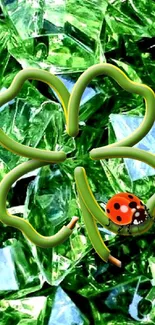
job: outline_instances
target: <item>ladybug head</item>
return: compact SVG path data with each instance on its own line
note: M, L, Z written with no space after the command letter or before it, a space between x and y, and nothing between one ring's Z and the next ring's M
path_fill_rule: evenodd
M137 225L138 225L144 222L148 217L148 213L146 209L143 209L139 208L141 209L136 209L136 210L133 215L133 217L132 224Z

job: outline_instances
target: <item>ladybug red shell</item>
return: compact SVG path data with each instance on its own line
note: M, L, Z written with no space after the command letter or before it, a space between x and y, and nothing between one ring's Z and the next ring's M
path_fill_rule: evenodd
M137 197L133 194L129 193L119 193L115 195L107 202L106 209L106 211L109 218L112 221L116 224L121 226L126 225L133 224L137 225L143 222L144 222L147 217L147 214L146 207L142 201Z

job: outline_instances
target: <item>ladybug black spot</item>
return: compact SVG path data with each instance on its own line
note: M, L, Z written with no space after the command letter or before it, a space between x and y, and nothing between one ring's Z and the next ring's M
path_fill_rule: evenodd
M117 216L117 221L121 221L123 219L119 216Z
M132 195L128 195L129 198L132 199L133 199L133 196Z
M111 210L107 209L107 213L110 213L110 211Z
M129 207L132 208L136 208L137 207L137 203L133 201L129 203Z
M114 206L114 207L117 211L120 207L120 204L119 203L115 203Z

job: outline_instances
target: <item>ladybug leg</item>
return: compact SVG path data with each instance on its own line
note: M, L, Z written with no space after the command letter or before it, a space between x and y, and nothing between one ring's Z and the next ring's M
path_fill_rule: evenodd
M119 227L117 234L119 234L123 228L124 226L123 225Z
M151 218L153 218L150 213L149 207L148 209L146 206L146 211Z
M152 220L153 219L154 224L155 222L155 218L150 214L150 210L151 209L147 208L147 206L145 206L145 211L146 211L148 215L148 219Z
M130 235L132 235L132 233L130 231L130 224L127 226L128 230L127 230Z
M155 219L152 217L154 216L151 216L150 211L146 206L146 210L148 214L149 219L153 219L154 219L154 221L155 223Z

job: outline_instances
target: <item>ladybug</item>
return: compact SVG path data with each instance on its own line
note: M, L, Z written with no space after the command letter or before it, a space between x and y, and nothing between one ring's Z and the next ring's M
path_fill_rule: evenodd
M137 197L134 194L130 193L119 193L115 195L107 202L106 207L106 211L107 215L111 221L118 225L122 226L129 225L139 225L145 221L148 217L149 216L147 208L143 202Z

